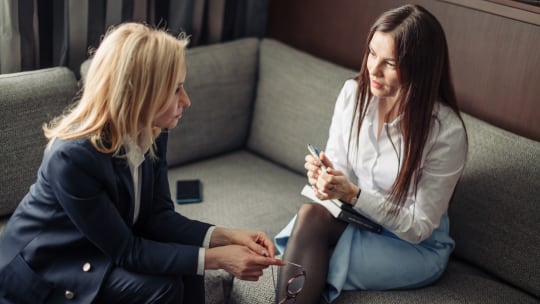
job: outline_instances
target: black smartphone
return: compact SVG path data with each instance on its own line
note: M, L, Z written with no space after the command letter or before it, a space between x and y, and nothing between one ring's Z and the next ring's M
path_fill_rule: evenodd
M178 180L176 186L176 202L180 204L195 203L202 202L202 183L198 178L193 180Z

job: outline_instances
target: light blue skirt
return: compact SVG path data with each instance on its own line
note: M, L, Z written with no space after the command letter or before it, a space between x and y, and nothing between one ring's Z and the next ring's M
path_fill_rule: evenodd
M410 289L428 285L438 279L444 271L455 243L449 235L449 222L447 214L442 217L440 226L434 231L430 238L418 244L412 244L400 239L396 235L385 229L380 235L359 228L353 224L349 224L341 236L330 259L327 281L328 285L327 289L324 293L325 300L330 303L337 298L342 290L381 290ZM286 244L292 231L296 219L296 215L283 230L275 236L276 248L284 254ZM310 270L306 270L308 277Z

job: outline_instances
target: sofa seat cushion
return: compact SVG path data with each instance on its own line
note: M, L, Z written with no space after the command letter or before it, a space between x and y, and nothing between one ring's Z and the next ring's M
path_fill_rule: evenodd
M414 290L392 291L344 291L333 304L364 303L405 303L409 304L456 303L538 303L537 299L520 290L515 289L488 276L478 270L452 258L444 275L433 285ZM234 280L228 304L241 304L245 303L258 304L272 303L275 294L272 279L272 272L267 268L258 282L250 282Z
M410 290L394 291L344 292L342 296L334 303L338 304L353 303L416 303L420 304L437 303L476 303L480 304L487 303L538 303L538 300L522 291L511 287L505 283L503 283L492 277L488 277L482 272L453 258L450 262L446 271L440 279L433 285L411 291Z
M205 304L222 304L226 303L231 291L234 277L229 273L221 269L216 270L209 270L205 271Z
M272 271L270 267L263 270L263 276L260 277L258 281L254 282L248 281L234 280L228 304L243 304L247 303L254 304L263 304L274 303L275 297L274 285L272 277ZM277 278L277 268L274 266L274 274L276 280Z
M203 202L192 204L175 204L175 210L187 217L225 227L260 230L264 232L271 238L284 227L297 211L303 199L300 194L301 187L306 183L305 177L294 173L245 150L241 150L229 154L181 166L169 168L169 179L172 198L176 197L176 181L180 179L201 179L203 186ZM205 281L207 291L206 298L206 303L226 303L232 288L233 276L221 270L219 271L207 271Z
M203 202L194 204L176 204L175 209L180 213L190 218L207 222L217 225L231 228L254 229L263 231L270 237L274 236L280 229L286 225L296 212L304 199L299 193L306 182L306 177L292 172L245 150L240 151L182 166L169 169L169 178L172 198L176 195L175 184L176 180L183 179L201 179L203 186Z

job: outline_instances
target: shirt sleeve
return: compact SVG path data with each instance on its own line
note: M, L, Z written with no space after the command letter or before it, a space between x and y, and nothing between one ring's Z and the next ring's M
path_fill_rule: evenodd
M216 227L217 226L211 226L208 230L205 236L203 243L203 248L199 248L198 261L197 275L202 275L204 274L205 256L205 252L206 248L209 248L211 238L212 234Z
M428 238L439 225L442 215L447 211L448 205L458 180L464 167L467 153L467 143L465 129L456 114L450 113L446 119L436 119L425 148L423 165L416 195L411 192L397 216L389 214L389 210L394 206L388 199L388 195L376 192L362 191L356 206L360 211L380 223L399 237L412 243L418 243Z

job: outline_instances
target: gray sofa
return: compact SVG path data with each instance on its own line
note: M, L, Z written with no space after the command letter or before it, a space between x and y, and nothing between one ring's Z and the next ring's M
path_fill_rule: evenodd
M177 211L190 217L223 226L263 230L272 237L288 222L305 199L299 193L306 181L303 165L307 142L324 146L336 97L345 80L354 75L353 71L316 58L273 40L245 39L227 43L195 48L188 50L186 88L192 100L192 107L187 110L178 127L170 132L168 159L171 193L175 195L175 180L199 178L203 183L204 200L201 204L175 205ZM465 114L464 115L469 134L469 156L465 171L458 185L450 207L451 232L457 244L447 270L440 280L431 286L415 290L385 291L345 291L335 303L540 303L540 143L510 133ZM71 101L79 87L71 70L59 68L0 76L0 98L2 134L0 213L3 217L0 230L34 179L45 143L40 126L61 111ZM272 303L274 292L269 268L258 282L239 281L224 271L207 271L207 303Z

